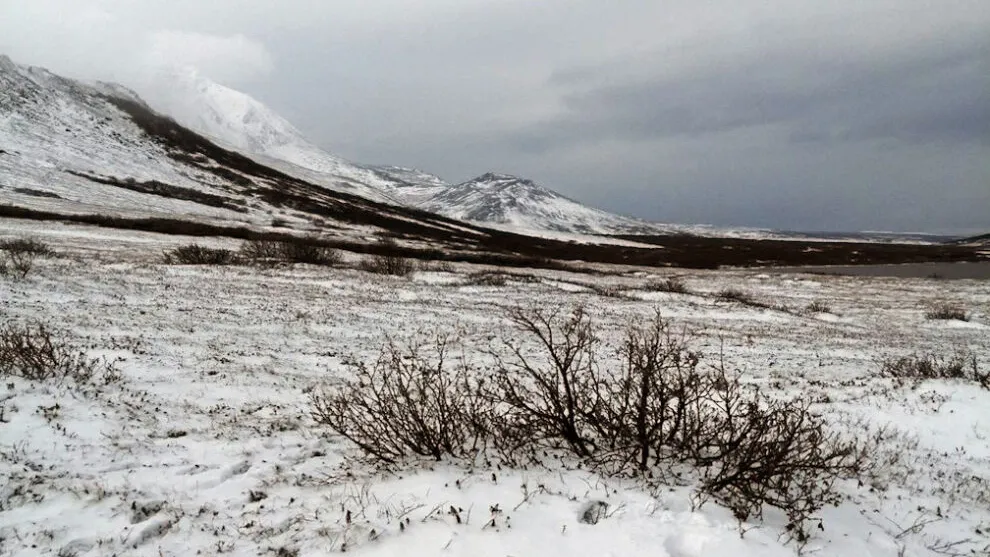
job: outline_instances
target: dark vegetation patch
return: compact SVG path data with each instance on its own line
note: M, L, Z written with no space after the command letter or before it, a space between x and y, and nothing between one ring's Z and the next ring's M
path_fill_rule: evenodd
M340 252L333 248L321 245L319 238L301 238L297 241L251 240L246 242L240 247L239 253L242 258L251 263L261 265L271 265L281 263L299 263L329 266L340 264L342 260Z
M644 285L645 290L670 293L685 294L690 293L686 285L682 279L675 277L666 278L651 280Z
M14 192L34 197L45 198L62 199L62 197L56 193L38 190L27 188L18 187L13 189Z
M170 264L193 265L228 265L236 263L238 260L237 256L232 250L220 248L214 248L203 246L196 244L191 244L164 251L164 262Z
M25 253L42 257L51 257L56 255L55 250L48 244L35 238L25 237L5 240L0 242L0 250L8 252Z
M832 309L831 305L827 302L822 300L814 300L808 304L804 310L808 313L832 313Z
M119 178L107 176L99 176L82 172L67 170L67 173L101 184L109 185L144 194L153 195L166 198L183 200L213 207L229 209L240 212L248 211L242 204L232 199L188 188L168 184L154 180L146 181L138 181L133 178Z
M35 261L40 257L52 257L57 254L48 244L32 238L19 238L0 241L0 276L24 280L34 267Z
M44 323L19 324L15 323L5 323L0 326L0 377L16 376L33 381L50 381L60 382L71 380L80 383L87 383L95 380L106 384L119 380L120 376L114 364L101 359L93 359L88 357L85 351L69 343Z
M981 259L976 250L970 247L955 245L903 244L886 243L768 240L731 238L715 238L685 235L642 236L621 235L615 237L662 246L672 260L688 262L687 267L703 267L705 263L726 266L793 266L844 265L871 265L934 262L952 262L977 261Z
M394 249L398 247L395 241L390 238L385 238L378 242L378 245L384 249L383 253L373 254L366 257L359 263L359 268L364 271L377 274L397 276L408 276L416 270L416 266L413 260L395 254Z
M931 353L911 355L884 359L881 363L881 372L884 376L902 380L911 380L918 381L928 379L956 379L975 382L986 389L990 389L990 371L980 371L975 354L963 352L948 355Z
M964 308L954 304L943 302L935 305L928 309L925 315L928 320L951 320L968 321L969 317Z

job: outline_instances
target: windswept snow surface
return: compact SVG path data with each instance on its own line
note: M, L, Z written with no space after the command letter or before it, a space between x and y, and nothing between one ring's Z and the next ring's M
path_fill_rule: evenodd
M90 356L117 360L122 380L93 388L4 376L0 393L0 555L328 555L343 552L372 556L480 555L742 557L795 555L799 547L786 541L783 517L769 509L764 523L739 524L718 504L694 505L690 480L654 489L635 479L606 478L580 469L495 469L423 462L389 474L360 463L355 448L312 423L308 394L348 373L345 360L373 361L386 339L428 339L439 331L456 333L458 352L479 364L493 339L507 333L526 343L503 319L508 308L587 305L604 339L617 340L626 324L644 319L658 307L675 325L696 333L695 347L712 359L723 347L727 364L774 396L806 398L838 428L862 435L886 426L875 459L889 464L865 486L842 482L843 504L823 510L805 551L808 555L885 557L937 555L986 555L990 544L990 390L950 380L900 385L878 375L878 358L931 350L969 349L985 367L990 358L990 292L986 282L761 274L757 271L687 272L678 275L695 295L643 291L655 271L613 268L610 276L512 269L505 286L483 286L470 281L471 265L417 272L409 279L380 277L353 270L300 266L280 268L167 266L160 263L161 250L189 240L77 226L0 220L0 238L31 236L53 243L60 257L40 261L25 281L0 280L0 315L5 323L47 322ZM925 320L924 311L936 299L963 304L973 316L968 323ZM731 286L781 307L773 310L717 301L713 294ZM609 503L605 517L595 526L578 522L582 508L596 500ZM802 310L815 299L829 304L832 313L808 313Z
M215 176L187 168L171 159L162 147L144 135L130 119L102 96L110 90L130 98L134 95L119 87L102 84L92 86L57 76L43 69L16 65L8 58L0 55L0 200L29 208L77 213L126 212L134 215L171 214L191 215L206 219L240 222L256 220L246 213L168 197L148 195L92 181L78 174L159 182L200 192L209 192L223 185Z

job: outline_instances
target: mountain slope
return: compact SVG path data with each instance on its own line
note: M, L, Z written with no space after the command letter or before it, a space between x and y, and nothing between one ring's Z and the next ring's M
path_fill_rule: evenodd
M168 218L231 226L268 227L277 219L299 230L316 231L348 241L364 241L381 234L401 234L414 241L473 249L486 231L421 211L379 203L362 197L330 190L224 148L153 111L131 91L108 83L91 85L57 76L43 69L19 66L6 57L0 57L0 203L9 207L62 215L98 215L132 219Z
M108 100L108 93L136 102L134 94L118 86L100 85L93 86L62 78L42 69L17 66L8 58L0 56L0 189L5 201L32 208L66 210L74 212L113 211L139 215L169 213L186 214L208 219L231 220L251 220L243 207L195 203L172 197L152 196L130 189L95 182L85 176L110 176L142 183L155 182L169 185L182 191L205 193L222 186L222 181L212 174L185 167L170 158L163 147L143 134L138 126Z
M373 170L349 162L309 142L292 124L265 105L248 95L210 80L191 68L170 67L161 70L154 81L164 85L148 87L150 105L167 114L184 126L208 137L223 145L252 156L261 162L303 179L340 191L357 194L375 200L393 203L403 203L390 194L396 181Z
M589 234L612 233L658 232L658 227L645 222L588 207L526 179L505 174L487 173L474 179L442 189L420 204L421 208L464 220L510 226L523 230L570 232Z
M377 200L408 205L455 218L490 224L506 225L524 231L553 231L597 234L610 233L661 232L664 228L588 207L524 179L500 174L490 174L453 186L436 176L419 170L392 166L364 166L351 163L311 143L290 123L262 103L245 94L209 80L192 69L173 68L163 71L160 80L170 86L154 88L150 102L187 127L255 157L259 161L310 181Z

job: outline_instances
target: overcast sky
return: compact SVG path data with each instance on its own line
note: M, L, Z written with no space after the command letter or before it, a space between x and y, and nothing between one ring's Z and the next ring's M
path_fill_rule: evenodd
M588 204L650 220L808 230L881 230L951 232L990 232L990 3L986 0L651 0L60 0L0 0L0 54L76 77L117 80L141 90L144 69L162 63L194 64L207 76L257 97L294 123L314 142L354 161L414 166L457 182L490 170L523 175Z

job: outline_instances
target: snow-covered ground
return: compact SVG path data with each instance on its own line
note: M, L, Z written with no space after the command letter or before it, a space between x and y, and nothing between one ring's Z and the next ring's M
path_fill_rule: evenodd
M990 284L983 282L764 274L757 271L663 271L680 277L693 293L714 293L731 286L792 311L761 309L699 295L641 291L657 272L616 268L607 276L541 271L499 287L469 284L470 266L419 272L408 278L379 277L355 270L300 266L274 269L161 265L161 250L191 239L84 227L1 221L0 238L29 235L52 243L61 256L44 261L23 281L0 279L0 317L5 322L45 321L94 357L116 358L121 380L89 389L4 376L0 386L0 555L327 555L344 551L360 555L733 556L794 555L798 548L785 542L782 517L770 512L765 523L738 524L729 511L711 502L695 509L689 485L652 490L635 480L605 478L583 470L518 470L419 465L400 473L382 473L354 463L355 449L316 426L309 416L308 393L345 372L345 359L374 359L387 335L399 339L457 330L468 358L511 330L503 317L511 307L586 304L607 339L658 308L678 326L697 332L695 347L712 356L724 345L726 363L772 394L807 397L838 426L864 433L887 425L877 459L893 459L887 474L868 485L842 484L845 503L823 510L806 554L837 556L986 555L990 541L990 391L968 384L940 380L902 386L878 376L880 357L923 351L971 350L985 367L990 363ZM925 320L924 311L936 299L959 303L972 314L969 322ZM584 506L599 499L610 506L596 526L578 521ZM814 300L828 303L831 313L809 314L801 310ZM235 241L206 241L236 248Z

